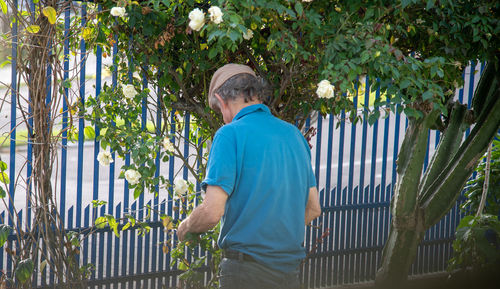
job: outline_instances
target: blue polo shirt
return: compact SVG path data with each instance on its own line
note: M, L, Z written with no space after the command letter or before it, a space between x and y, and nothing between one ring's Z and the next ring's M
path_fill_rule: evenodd
M305 226L305 212L309 189L316 186L315 179L311 165L310 149L307 142L296 127L273 116L268 107L262 104L246 106L235 116L232 122L222 127L216 132L210 152L207 167L207 175L201 186L205 190L207 185L220 186L229 196L226 203L224 215L221 220L221 228L218 242L219 248L236 250L252 256L256 261L283 272L295 271L305 256L305 250L302 246Z

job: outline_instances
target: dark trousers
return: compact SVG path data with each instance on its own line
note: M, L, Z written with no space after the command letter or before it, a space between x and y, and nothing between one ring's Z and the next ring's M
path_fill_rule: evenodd
M270 268L254 261L223 258L220 264L220 285L219 289L300 289L299 272L297 271L288 273L284 273Z

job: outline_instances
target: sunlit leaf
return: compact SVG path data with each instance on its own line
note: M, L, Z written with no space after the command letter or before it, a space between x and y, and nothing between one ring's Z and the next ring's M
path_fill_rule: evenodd
M7 14L7 6L4 0L0 0L0 6L3 14Z
M40 26L38 25L31 25L27 27L26 30L28 33L37 34L40 30Z
M99 229L101 229L105 227L108 223L106 217L98 217L95 221L95 226Z
M57 16L56 10L52 7L50 6L43 8L42 12L47 18L50 24L55 24Z
M95 139L95 131L93 127L91 126L86 126L84 129L84 134L86 139Z
M165 229L168 230L172 230L173 228L173 224L172 217L168 216L164 216L166 217L162 218L162 223Z
M187 271L189 269L189 265L188 261L184 259L182 263L181 261L178 265L178 269L183 271Z
M10 182L8 175L8 174L2 171L1 173L0 171L0 182L4 183L5 184L9 184Z
M128 229L131 225L131 223L127 223L122 227L122 231L124 231Z
M0 161L0 171L4 171L8 168L6 163L2 161Z
M45 269L47 265L47 261L46 259L44 260L40 263L40 272L43 272Z

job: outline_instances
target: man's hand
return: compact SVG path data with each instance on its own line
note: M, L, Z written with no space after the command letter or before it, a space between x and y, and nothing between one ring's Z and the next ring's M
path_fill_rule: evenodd
M181 222L178 227L177 232L178 239L182 242L185 238L185 236L188 232L188 226L189 218L187 218Z
M205 199L201 205L195 208L189 216L179 224L177 231L178 240L183 241L188 232L195 233L202 233L214 227L219 221L224 213L225 204L228 197L227 193L223 189L218 186L207 186Z

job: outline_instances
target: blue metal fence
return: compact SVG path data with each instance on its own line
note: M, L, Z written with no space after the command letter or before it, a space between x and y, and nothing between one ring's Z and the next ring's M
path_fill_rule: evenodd
M382 248L388 233L390 221L389 205L396 176L396 159L407 121L404 115L395 114L379 120L371 127L365 121L356 125L345 122L345 113L341 112L340 119L333 115L308 119L307 126L317 127L317 134L312 140L313 165L320 192L323 215L306 228L305 246L309 254L302 267L301 276L304 283L310 288L348 284L373 280L380 261ZM109 214L119 217L128 212L142 219L145 205L153 207L176 219L182 217L174 208L177 201L171 200L167 191L157 187L158 196L143 194L136 200L130 200L127 182L117 178L116 169L122 162L113 155L114 162L105 171L96 160L100 147L99 141L84 141L85 123L83 117L79 119L77 143L69 142L67 130L69 123L68 108L71 103L63 102L61 118L62 136L60 150L60 164L56 184L61 217L67 229L79 231L89 228L98 216ZM102 288L134 286L149 288L176 286L181 271L171 264L170 254L162 252L162 245L168 238L157 215L150 222L151 232L144 237L139 237L133 229L125 231L119 239L106 229L98 230L83 241L79 260L82 265L93 264L95 268L89 281L89 286ZM11 80L11 136L9 153L2 157L9 158L10 192L16 192L7 208L0 207L0 218L12 225L30 227L32 209L26 197L30 192L30 186L16 186L15 177L24 170L29 181L31 174L32 147L29 141L26 151L16 150L17 104L18 83L16 65L17 41L17 22L12 27L13 34ZM452 252L451 245L455 229L461 217L460 211L455 206L449 214L427 232L411 270L414 275L444 271ZM89 94L99 95L103 82L108 81L103 75L104 58L100 46L94 56L89 54L82 38L80 45L80 53L78 93L73 93L66 87L64 93L74 100L79 99L82 105ZM64 81L70 79L70 54L68 37L71 14L69 8L64 11ZM458 90L458 99L470 103L477 77L474 63L463 73L468 87L466 101L464 89ZM171 157L168 164L161 164L158 155L156 176L165 175L173 183L179 163ZM41 271L40 260L35 260L37 277L34 286L47 286L53 284L55 278L48 267ZM12 271L12 258L2 249L0 253L0 269L9 275ZM96 79L94 91L87 83L86 73L90 59L94 59ZM142 128L148 120L156 123L158 128L163 124L159 113L152 119L148 119L146 114L147 102L143 101ZM429 158L439 140L439 134L434 133L429 136ZM184 137L189 138L190 116L186 113L183 120L185 124ZM107 200L106 205L98 209L92 207L91 200ZM114 68L111 78L112 87L117 87L117 74ZM367 79L363 104L368 105L369 89ZM194 149L185 143L183 150L184 155L192 154ZM175 130L176 120L175 113L171 111L171 131ZM182 168L182 179L191 178L187 168ZM8 218L8 211L12 216L17 208L20 219ZM81 4L81 16L86 15L86 4ZM20 167L22 158L28 160L28 167ZM113 58L118 53L116 43L113 48ZM130 158L126 157L123 163L130 164ZM148 87L148 83L144 80L143 87ZM378 90L375 97L381 97ZM82 28L86 20L82 18ZM156 88L159 96L161 88ZM205 253L197 251L198 256ZM100 130L95 127L96 135Z

